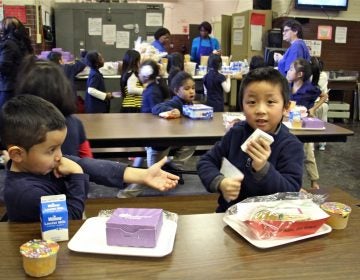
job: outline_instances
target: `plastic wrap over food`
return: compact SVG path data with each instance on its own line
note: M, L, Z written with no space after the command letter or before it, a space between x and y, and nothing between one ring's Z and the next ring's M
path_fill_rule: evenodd
M159 52L155 47L150 44L146 42L137 42L135 45L135 50L139 52L141 57L141 62L145 61L146 60L151 59L157 62L159 62L161 58L167 55L167 53L165 52Z
M315 233L328 219L329 215L322 210L317 203L321 203L327 197L323 195L315 195L299 192L301 193L278 193L266 196L260 196L249 198L230 207L225 214L232 220L250 229L255 238L259 239L280 238L309 235Z

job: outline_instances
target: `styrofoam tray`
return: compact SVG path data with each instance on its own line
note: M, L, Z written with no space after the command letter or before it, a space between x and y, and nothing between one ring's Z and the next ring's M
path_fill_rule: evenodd
M324 224L320 227L318 231L312 234L303 236L282 238L272 239L257 239L249 228L243 223L231 218L231 215L224 215L223 221L237 232L250 243L256 247L263 249L271 248L274 247L294 242L322 235L331 232L332 228L326 224Z
M302 128L293 128L291 123L287 121L286 121L282 123L290 129L295 130L316 130L314 131L319 130L317 131L321 130L325 130L325 127L319 128L306 128L300 127Z
M109 217L94 217L86 220L84 223L72 238L68 244L68 248L73 251L88 253L120 255L135 256L156 257L162 257L172 253L177 227L177 222L168 219L164 219L156 247L152 248L123 247L117 246L108 246L106 242L106 222Z

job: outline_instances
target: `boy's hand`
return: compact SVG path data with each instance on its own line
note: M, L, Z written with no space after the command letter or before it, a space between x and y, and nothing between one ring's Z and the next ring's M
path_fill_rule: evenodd
M67 158L63 157L62 157L59 163L59 165L53 170L55 177L59 178L65 176L72 174L83 174L83 171L80 165L79 165L75 162Z
M164 157L163 159L153 165L149 168L145 170L145 173L143 178L144 184L145 184L155 189L162 191L167 191L171 189L175 188L178 183L179 177L168 172L163 171L161 168L166 162L168 157Z
M154 189L161 191L167 191L171 189L175 188L178 183L179 177L170 173L164 171L160 168L166 163L167 158L165 156L164 158L147 169L144 169L128 167L125 169L124 176L124 182L129 183L134 183L148 186Z
M222 193L225 200L228 201L235 200L239 195L241 189L241 185L242 179L238 178L224 178L220 183L219 188Z
M260 137L256 140L258 141L250 141L247 148L247 154L251 157L252 161L252 168L257 172L261 170L265 165L271 153L271 150L269 142L265 140L266 139Z

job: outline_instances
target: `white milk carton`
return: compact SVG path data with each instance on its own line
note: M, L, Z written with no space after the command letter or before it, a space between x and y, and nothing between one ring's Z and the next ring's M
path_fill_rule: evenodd
M63 194L59 195L43 196L41 198L41 225L42 239L46 240L49 239L55 241L65 241L69 239L68 230L68 213L66 201L66 196Z

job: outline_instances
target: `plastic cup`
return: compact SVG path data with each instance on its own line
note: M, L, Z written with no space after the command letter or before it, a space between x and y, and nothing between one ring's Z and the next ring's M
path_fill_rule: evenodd
M351 210L350 206L337 202L326 202L321 205L322 210L323 209L330 216L326 223L332 227L334 229L344 229L346 228Z
M186 62L190 62L190 55L189 54L185 54L184 56L184 60L185 64Z
M196 64L195 62L188 62L184 63L184 71L190 74L190 75L195 76Z
M208 62L209 56L201 56L200 61L200 65L207 66Z

